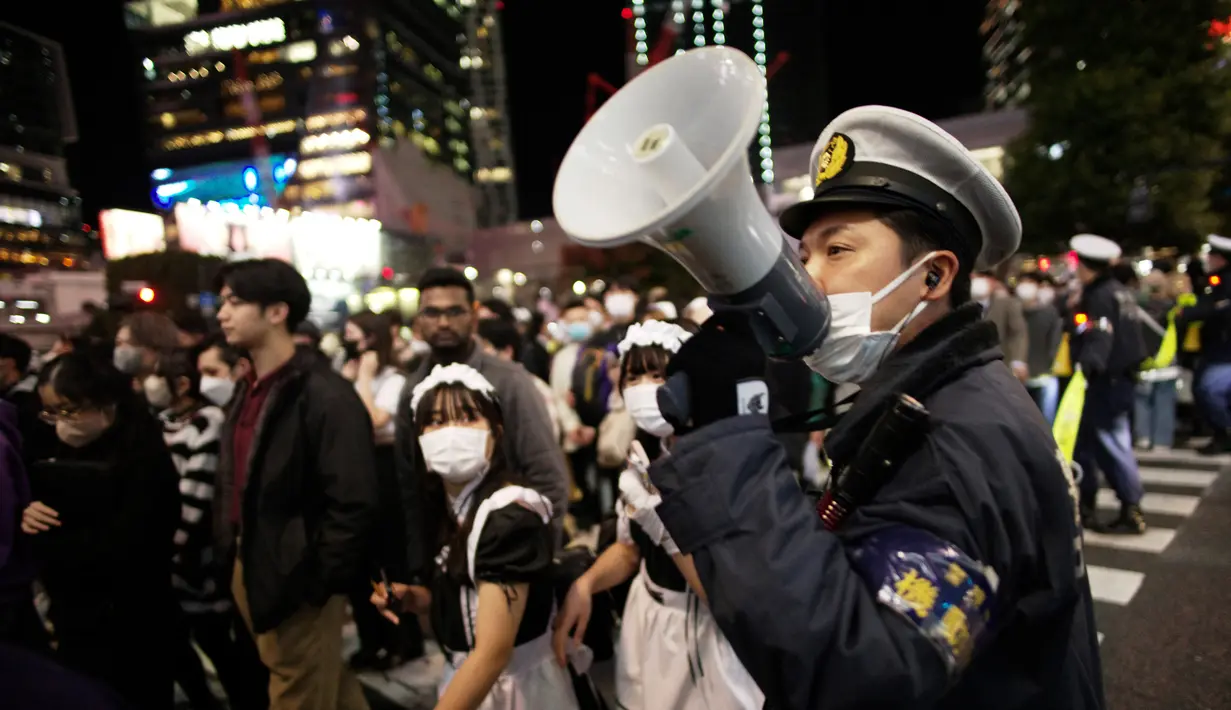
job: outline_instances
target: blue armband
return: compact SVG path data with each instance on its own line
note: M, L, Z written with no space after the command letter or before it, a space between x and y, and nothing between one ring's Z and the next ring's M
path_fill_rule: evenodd
M904 526L894 526L860 539L848 553L853 566L880 603L891 609L909 622L938 649L952 678L969 663L976 647L995 622L997 578L994 570L972 559L956 547L927 532Z

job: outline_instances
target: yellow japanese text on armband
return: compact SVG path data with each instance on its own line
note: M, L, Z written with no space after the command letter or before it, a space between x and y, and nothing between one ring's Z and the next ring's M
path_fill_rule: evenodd
M877 600L904 618L931 641L940 654L951 675L956 675L969 663L979 644L996 621L996 594L998 579L994 570L972 559L956 547L927 532L903 526L895 526L875 533L859 541L849 554L853 565Z

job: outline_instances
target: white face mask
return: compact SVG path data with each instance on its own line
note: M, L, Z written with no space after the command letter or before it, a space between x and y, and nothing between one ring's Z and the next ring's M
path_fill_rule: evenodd
M143 365L143 355L140 349L134 346L128 345L117 345L113 352L113 364L121 373L132 375L137 374L141 369Z
M235 388L235 382L227 378L207 376L202 376L199 387L202 396L217 406L225 406L232 398Z
M1016 294L1021 300L1029 302L1037 298L1039 294L1039 289L1038 285L1032 282L1026 281L1018 284L1016 288Z
M150 405L156 409L162 410L168 408L172 403L173 397L166 380L162 377L152 375L145 378L142 384L146 398Z
M1053 288L1041 288L1038 293L1038 303L1041 305L1049 305L1053 303L1055 295Z
M987 278L977 277L971 281L971 299L978 301L988 300L992 292L991 283Z
M890 331L871 331L873 306L902 284L937 252L930 252L874 295L867 291L827 295L831 316L829 332L819 348L804 359L807 366L831 382L839 384L860 384L874 374L887 354L893 349L903 328L928 305L923 300Z
M419 444L428 470L440 476L444 481L454 484L464 484L487 472L490 463L487 456L487 450L490 433L488 429L480 429L458 426L448 426L425 434L419 437Z
M614 293L606 297L604 301L604 305L610 317L614 319L623 319L630 318L634 315L636 307L636 297L630 293Z
M655 436L662 437L670 435L674 431L672 425L663 418L657 400L657 394L661 385L654 383L646 383L625 388L622 394L626 408L639 428Z

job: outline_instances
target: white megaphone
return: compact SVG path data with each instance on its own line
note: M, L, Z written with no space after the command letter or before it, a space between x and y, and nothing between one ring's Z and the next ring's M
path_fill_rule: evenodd
M766 99L766 82L757 65L741 51L725 47L706 47L672 57L644 72L608 100L583 128L566 155L557 174L553 197L554 214L562 229L579 245L609 248L640 240L662 249L684 266L709 294L712 308L745 310L766 353L776 357L799 357L815 351L829 327L828 302L806 273L774 219L762 203L749 171L748 146L757 136Z

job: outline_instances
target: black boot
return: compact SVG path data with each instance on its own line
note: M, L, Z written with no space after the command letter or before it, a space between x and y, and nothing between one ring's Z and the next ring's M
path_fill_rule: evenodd
M1212 439L1206 446L1199 449L1199 453L1203 455L1220 455L1226 453L1231 452L1231 430L1217 430Z
M1083 503L1080 506L1080 517L1082 528L1088 530L1095 532L1102 532L1104 527L1099 521L1094 506Z
M1112 534L1131 535L1141 535L1146 532L1147 527L1143 514L1139 505L1122 505L1119 517L1108 527L1107 532Z

